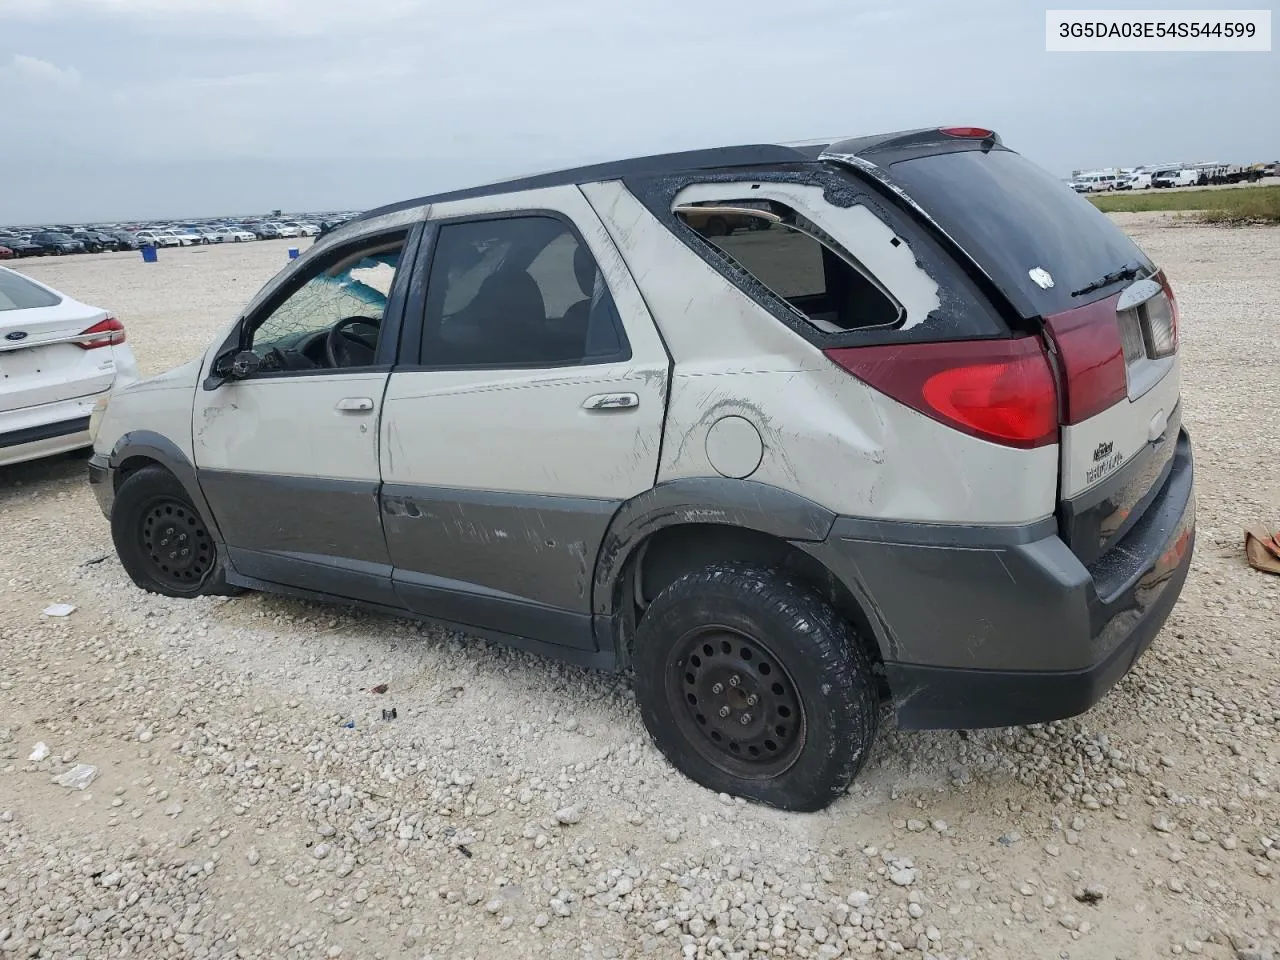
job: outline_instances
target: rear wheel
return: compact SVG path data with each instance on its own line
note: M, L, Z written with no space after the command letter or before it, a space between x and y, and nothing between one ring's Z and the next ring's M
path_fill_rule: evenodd
M161 466L156 465L142 468L125 479L116 493L110 517L113 541L123 566L135 583L144 590L168 596L188 598L204 594L235 593L228 587L218 547L199 512L176 477Z
M877 733L879 705L871 664L852 628L820 597L801 582L775 569L725 562L686 575L665 589L650 605L637 630L634 660L636 690L646 728L658 747L678 769L705 787L789 810L821 810L843 794L865 762Z

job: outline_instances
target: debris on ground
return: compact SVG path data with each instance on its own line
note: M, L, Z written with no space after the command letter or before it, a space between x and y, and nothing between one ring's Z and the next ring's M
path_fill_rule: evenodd
M397 719L397 709L393 707L388 709L383 709L381 713L382 720L389 721Z
M355 729L355 720L348 720L339 725L345 729Z
M57 617L64 617L68 616L78 608L74 605L65 603L57 603L46 607L43 611L44 616Z
M1280 574L1280 536L1269 526L1256 525L1245 530L1245 548L1248 561L1251 567L1263 572Z
M50 748L43 742L37 742L34 746L33 752L28 758L30 762L40 762L46 759L50 754Z
M389 688L389 684L383 683L369 688L369 692L376 694L385 694Z
M68 789L83 790L87 789L97 777L99 772L96 766L88 764L77 764L64 774L54 778L55 783Z

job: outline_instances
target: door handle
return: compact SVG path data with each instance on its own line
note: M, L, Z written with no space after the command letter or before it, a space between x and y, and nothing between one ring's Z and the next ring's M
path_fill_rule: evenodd
M335 406L335 409L340 412L368 412L374 410L374 403L372 399L360 397L353 397L339 400Z
M593 395L584 401L583 406L586 410L597 411L637 408L640 399L636 393L610 393Z

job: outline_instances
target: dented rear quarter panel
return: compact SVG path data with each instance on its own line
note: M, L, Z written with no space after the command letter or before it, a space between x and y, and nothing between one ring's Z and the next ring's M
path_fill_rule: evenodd
M718 475L707 453L707 434L721 417L736 416L749 420L761 436L762 456L750 479L803 495L842 515L877 519L966 524L1020 524L1053 515L1057 487L1058 446L1019 451L962 434L904 406L846 373L679 239L619 182L587 185L583 189L622 250L673 357L674 368L657 481ZM903 290L906 303L926 303L938 284L922 270L917 291ZM836 236L857 256L857 237ZM901 270L898 285L911 281ZM936 295L945 303L947 290Z

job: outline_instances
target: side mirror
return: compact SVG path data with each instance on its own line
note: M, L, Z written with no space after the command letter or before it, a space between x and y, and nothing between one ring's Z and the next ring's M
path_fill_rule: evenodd
M251 351L244 350L238 352L232 356L230 365L227 374L232 379L245 379L255 374L261 366L261 359Z

